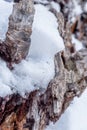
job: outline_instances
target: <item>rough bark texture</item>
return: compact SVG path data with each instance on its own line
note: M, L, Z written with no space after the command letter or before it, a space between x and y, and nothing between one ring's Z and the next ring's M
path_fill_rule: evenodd
M55 65L55 76L50 82L48 86L46 91L42 94L40 90L36 90L28 94L26 99L25 99L18 94L16 94L10 95L4 98L0 98L0 130L45 130L47 124L48 126L50 121L56 122L59 119L61 115L66 109L69 105L75 96L80 96L82 92L83 92L87 85L87 49L79 50L81 51L76 52L74 47L72 44L71 39L70 24L66 23L64 20L63 14L62 13L58 13L52 8L51 7L51 12L53 12L57 18L59 26L58 27L61 36L63 37L65 45L65 50L56 54L54 59ZM6 40L10 39L10 37L14 37L15 33L13 31L12 35L7 35L10 33L6 33L8 38ZM24 25L22 28L19 24L15 24L18 26L19 30L17 33L19 36L20 29L21 27L24 31ZM13 27L14 26L12 21L9 23L13 25L10 26L9 27L10 31L8 32L12 31L10 28L12 26ZM22 0L23 1L25 6L26 1ZM16 39L11 42L18 40ZM24 32L26 35L26 30ZM12 16L9 18L12 19ZM17 7L20 8L20 6Z
M71 55L71 57L67 60L67 56L66 54L61 52L61 53L56 54L55 59L55 70L56 74L54 78L49 84L47 89L45 93L43 94L38 90L31 92L27 98L28 99L23 99L19 94L15 94L7 97L3 99L1 97L0 100L0 123L1 125L0 126L1 130L15 130L13 129L20 130L44 130L47 124L48 125L50 120L54 122L58 120L61 115L66 109L75 96L81 96L79 95L83 92L87 85L87 61L87 50L82 50L78 52ZM66 60L67 62L67 64L66 65Z
M0 44L0 55L6 60L10 62L16 62L16 63L21 61L22 59L26 57L29 51L30 41L30 36L32 32L32 25L33 21L34 13L33 1L31 0L20 0L20 1L14 4L12 14L9 19L9 25L8 30L6 36L6 38L3 44Z

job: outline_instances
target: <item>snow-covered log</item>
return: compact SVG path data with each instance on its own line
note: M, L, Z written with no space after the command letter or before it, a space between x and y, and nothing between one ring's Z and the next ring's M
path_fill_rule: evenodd
M50 4L49 0L44 4L42 0L39 2L41 3L45 6L47 6L52 13L54 13L57 19L56 19L58 23L58 30L63 40L65 47L65 49L55 54L54 59L54 67L55 69L53 79L52 78L44 91L43 88L39 87L39 90L37 87L33 90L31 92L27 92L25 97L22 96L19 92L19 91L0 98L0 130L45 130L46 127L51 121L55 123L60 117L68 107L75 96L79 97L85 89L87 85L87 49L81 49L80 51L76 51L74 46L72 43L71 37L70 24L65 22L64 19L64 14L58 12L57 13L58 9L57 10L53 8L55 4L52 3ZM6 39L2 45L1 43L1 56L9 62L18 62L22 60L26 56L28 52L27 43L28 41L28 45L30 44L29 40L30 38L32 27L32 22L34 13L33 4L31 0L20 0L20 2L15 4L12 15L10 17L9 22L9 26L8 31L6 35ZM41 32L40 31L40 36L44 35L44 27L37 24L44 19L44 17L39 18L41 15L39 11L38 22L36 20L37 27L36 30L40 26ZM40 11L47 13L48 10L43 7L43 6L40 5L35 7L36 11L38 10L38 6L41 10ZM39 54L45 54L46 52L47 57L48 48L45 53L43 53L43 47L42 49ZM52 44L54 47L53 53L54 55L55 48L56 46ZM49 12L48 18L50 16L54 19L50 13ZM62 4L65 4L66 0L64 0ZM37 38L32 35L32 39ZM39 45L39 41L37 39L37 45ZM59 39L58 44L62 43ZM32 48L34 44L35 45L33 40L32 44ZM33 33L37 34L35 29ZM61 3L61 1L57 0L58 3ZM49 29L46 33L50 33ZM19 86L21 86L22 82L20 82ZM35 0L36 5L38 0ZM53 33L47 36L52 36ZM30 22L29 27L28 24L29 20ZM37 48L35 48L36 53L37 52ZM45 25L47 28L46 23L42 25ZM49 26L52 25L49 22ZM24 73L24 77L25 75L27 73ZM60 36L57 37L60 39ZM44 43L45 45L45 41L44 39ZM53 27L55 28L54 24ZM49 43L48 39L47 42ZM37 16L36 14L35 17Z

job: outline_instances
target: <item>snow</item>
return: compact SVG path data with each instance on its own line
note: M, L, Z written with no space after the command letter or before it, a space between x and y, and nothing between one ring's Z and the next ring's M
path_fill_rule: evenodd
M75 47L77 51L82 50L80 49L84 48L81 42L77 39L76 39L74 35L72 35L72 43L75 44Z
M31 48L29 54L30 55L34 56L32 57L36 57L36 56L41 58L43 57L47 58L46 57L48 58L49 56L50 58L52 57L53 59L54 55L55 54L59 51L63 50L64 48L64 46L62 38L61 38L57 29L58 25L57 20L54 15L50 12L49 13L48 9L41 5L36 5L35 8L36 11L35 18L33 26L33 33L31 38L32 38Z
M73 102L73 103L69 109L70 112L69 113L70 116L69 117L70 129L68 130L87 130L87 88L80 98L75 98Z
M78 3L81 1L77 0L72 0L71 2L70 0L69 8L70 10L69 19L71 22L75 22L76 18L77 17L83 12L82 9L81 5Z
M47 126L46 130L64 130L62 129L69 130L87 130L87 88L84 93L83 93L81 97L77 98L76 97L72 103L61 117L55 124L51 123L49 124L51 125Z
M0 39L4 40L5 39L5 35L7 31L8 27L8 18L10 15L12 11L13 3L13 2L10 3L3 0L0 0Z
M58 12L60 12L60 8L59 4L53 1L51 2L50 3L50 4L52 7L54 9Z
M57 29L57 21L54 15L48 11L48 9L41 5L36 5L35 8L36 11L34 19L33 28L33 32L31 38L31 45L30 49L29 54L26 60L24 60L18 65L16 65L15 69L13 72L15 76L16 80L17 81L15 85L16 85L16 88L23 96L25 92L33 90L35 88L42 88L42 89L46 88L51 79L53 78L55 73L54 70L54 55L59 51L63 50L64 48L64 44L62 38L61 38ZM22 84L19 83L22 82Z
M78 0L76 1L77 0L73 0L74 7L73 12L75 15L80 15L82 12L81 5L80 5Z
M50 123L49 127L48 125L45 130L70 130L69 127L69 107L64 113L64 115L63 113L59 120L55 123L53 124L51 121ZM74 129L73 128L73 130L74 130Z
M47 8L41 5L35 5L35 9L36 11L33 26L33 32L31 38L31 45L29 53L25 61L24 59L20 64L13 66L16 68L12 71L10 71L4 61L0 59L0 96L3 97L8 96L6 95L11 94L14 92L18 92L23 96L25 96L25 93L29 92L37 88L45 89L50 80L53 78L54 74L54 62L53 58L55 53L64 49L64 45L62 40L57 29L57 21L54 15L50 12L49 12ZM66 130L87 130L87 88L86 90L82 95L80 98L75 98L71 105L69 107L66 111L61 117L59 121L55 124L51 123L50 124L46 129L47 130L61 130L65 129ZM11 13L12 9L13 3L8 3L2 0L0 0L0 39L4 39L5 38L5 34L7 30L8 24L8 18ZM81 43L73 36L72 35L72 40L76 45L77 50L81 49L83 47ZM81 13L80 7L77 8L79 9L78 13L76 8L73 12L77 12L77 14ZM52 3L52 6L58 10L59 11L58 7Z
M34 2L46 4L48 4L48 1L46 0L34 0Z
M84 7L84 11L87 12L87 2Z
M8 86L6 90L6 92L8 91L7 95L8 94L11 92L17 92L21 94L23 96L25 96L25 93L32 91L35 89L38 89L45 90L45 89L50 81L54 76L55 75L54 62L54 55L58 52L64 49L64 44L62 38L61 38L57 29L58 26L56 17L49 11L48 12L48 8L44 7L45 6L38 4L40 5L35 5L35 14L33 26L33 30L31 38L31 46L29 52L29 54L26 59L21 62L20 64L14 65L14 70L12 71L9 70L6 65L1 59L0 61L1 73L0 78L2 85L3 89L5 84L6 85ZM2 8L4 15L0 15L4 18L2 18L5 22L2 21L0 25L6 27L7 27L8 22L5 19L7 14L8 14L7 16L9 16L11 12L9 8L14 4L12 2L6 9L4 8L3 7L4 6L5 7L5 3L6 4L8 3L4 1L4 4L2 7ZM5 29L3 35L5 35ZM5 96L1 94L0 96ZM3 3L2 1L1 4L3 4ZM5 11L6 13L5 15ZM9 86L9 90L8 88ZM2 35L1 36L2 38Z
M64 130L62 129L69 130L87 130L87 121L86 123L87 119L87 88L80 98L75 98L71 104L58 121L54 124L51 122L49 126L47 126L46 130ZM78 40L76 39L74 35L72 35L72 43L75 44L76 49L77 51L83 48L83 47L82 43Z
M0 82L0 97L4 97L10 94L12 94L12 92L9 86L4 84Z

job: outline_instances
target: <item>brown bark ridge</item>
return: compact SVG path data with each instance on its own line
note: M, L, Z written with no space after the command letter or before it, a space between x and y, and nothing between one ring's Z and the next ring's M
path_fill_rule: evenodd
M20 0L20 1L16 3L13 5L13 9L12 14L9 19L9 25L8 30L7 32L5 42L4 40L3 44L0 44L0 56L9 62L14 62L18 63L19 62L24 58L26 57L29 51L30 43L30 36L32 32L32 26L34 14L34 11L33 0Z
M8 96L3 99L4 98L0 98L0 129L3 130L44 130L46 126L47 125L48 125L50 121L56 122L69 105L75 96L80 96L82 92L83 92L87 85L87 61L86 63L87 55L87 49L83 50L82 50L71 55L71 57L67 60L66 56L67 57L65 53L59 52L61 53L56 54L55 59L55 76L53 80L51 80L48 86L46 91L42 94L41 94L40 90L36 90L32 92L28 95L26 99L23 99L19 94L15 94ZM66 60L67 62L67 64L66 65Z
M64 18L62 14L55 11L54 11L57 18L59 26L58 27L61 36L63 37L65 45L65 50L56 54L54 59L55 67L55 75L53 79L50 82L45 92L42 93L40 90L36 90L32 92L28 93L26 98L21 97L18 93L7 96L4 98L0 98L0 130L45 130L46 126L49 125L49 121L55 122L59 119L61 115L66 109L69 105L75 96L80 96L81 94L85 89L87 85L87 49L79 50L81 51L76 52L72 44L71 39L71 35L69 25L64 22Z

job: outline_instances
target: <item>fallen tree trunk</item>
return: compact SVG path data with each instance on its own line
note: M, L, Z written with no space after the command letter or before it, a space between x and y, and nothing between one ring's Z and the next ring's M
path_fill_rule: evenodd
M45 92L42 93L40 90L36 90L32 92L29 93L26 98L21 97L18 93L10 95L4 98L0 98L0 130L45 130L46 126L49 125L49 121L55 122L59 119L61 115L67 108L68 107L75 96L80 96L85 89L87 85L87 49L79 50L81 51L76 52L72 44L71 39L71 34L69 30L70 30L68 24L65 24L63 16L61 13L59 15L56 11L56 16L58 19L60 35L62 36L65 44L65 50L56 54L54 59L55 67L55 75L53 79L50 82ZM20 37L16 37L15 32L14 30L11 36L12 29L11 27L10 34L9 36L7 32L7 37L5 42L6 48L8 44L7 43L6 41L9 41L10 46L13 43L18 43L17 46L18 48L19 42L13 42L19 38L23 40L19 43L22 44L25 40ZM12 58L14 59L10 61L17 61L16 57L14 57L15 55L11 55L11 60ZM27 36L26 34L26 30L23 28L25 35L23 33L23 36ZM19 29L17 34L19 34L16 36L19 36L21 29ZM5 51L4 49L4 55L6 50L8 51L9 50L7 47ZM12 37L13 37L12 41L8 40ZM23 59L19 55L15 56L19 56L19 59ZM11 21L12 27L14 22ZM9 30L11 26L10 25L8 30ZM29 35L30 36L31 32ZM13 52L14 48L12 51ZM16 53L17 49L15 52Z

